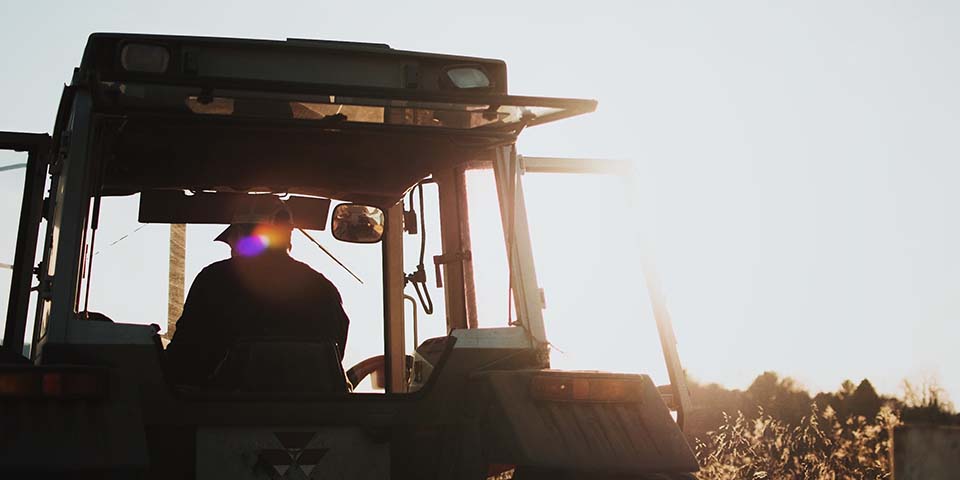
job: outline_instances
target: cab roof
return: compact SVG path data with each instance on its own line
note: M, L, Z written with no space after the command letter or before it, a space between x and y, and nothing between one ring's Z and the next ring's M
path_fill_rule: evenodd
M79 69L82 75L94 75L102 81L140 81L171 83L201 83L222 88L239 85L256 86L270 90L287 90L302 91L311 87L349 86L356 89L379 88L427 91L440 91L440 71L451 66L476 65L490 77L491 85L484 93L507 94L507 79L506 64L501 60L396 50L385 44L303 39L267 40L116 33L94 33L89 37ZM166 50L168 57L166 68L161 72L136 71L124 63L124 49L132 46L154 46Z
M103 193L108 195L167 189L251 191L272 191L318 195L388 207L397 201L408 189L440 166L491 158L493 146L512 143L524 128L595 110L594 100L517 96L507 94L506 64L501 60L394 50L387 45L294 39L279 41L110 33L91 34L73 85L91 90L104 144L99 147L108 160L102 179Z

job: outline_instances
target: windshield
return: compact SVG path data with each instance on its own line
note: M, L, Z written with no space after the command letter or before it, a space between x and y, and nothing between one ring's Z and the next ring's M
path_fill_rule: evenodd
M224 238L226 207L235 203L237 196L255 198L255 205L267 205L270 195L250 195L168 191L102 198L96 235L88 229L86 259L77 310L95 320L107 320L119 323L156 324L166 344L170 341L171 326L179 320L194 283L204 269L231 256L231 247L219 240ZM324 212L326 199L287 196L287 203L298 203L289 208L295 224L304 226L305 232L293 229L289 256L325 276L341 294L343 310L349 318L349 332L342 363L345 369L384 353L383 243L349 243L335 239L329 226L337 214ZM404 197L403 272L406 278L404 293L405 352L411 356L424 342L449 334L447 296L457 290L455 285L438 286L436 258L443 253L438 184L428 179ZM508 301L509 287L503 236L492 170L468 170L465 180L472 212L469 222L473 240L472 277L476 288L475 327L506 327L515 316ZM357 391L381 391L368 379L358 386ZM344 201L329 201L329 212L335 212ZM302 212L314 212L313 218L323 220L312 224ZM415 280L417 270L423 270L422 281ZM190 224L169 223L187 220Z
M78 310L96 312L118 323L157 324L165 335L171 318L168 314L171 285L181 281L187 293L201 270L216 262L231 257L229 245L214 240L224 231L226 225L208 224L188 224L185 229L185 259L182 279L171 278L171 225L166 223L141 223L137 220L140 199L138 194L127 197L103 197L100 220L92 255L88 256L89 294L86 293L86 283L82 284ZM350 319L350 331L343 363L349 366L369 357L383 353L381 250L379 244L353 244L334 240L328 230L306 230L310 234L362 280L362 284L303 234L294 229L291 239L290 256L324 275L340 292L345 310Z

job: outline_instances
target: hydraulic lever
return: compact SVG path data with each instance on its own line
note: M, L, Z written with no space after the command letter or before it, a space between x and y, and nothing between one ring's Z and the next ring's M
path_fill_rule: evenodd
M426 236L423 191L423 181L416 186L419 196L419 206L420 212L419 219L420 223L419 234L421 238L419 257L419 262L416 269L413 273L405 275L405 282L412 283L426 315L431 315L434 309L427 285L427 278L424 263ZM417 234L418 230L416 226L417 215L413 209L413 190L411 190L409 196L410 210L404 212L405 228L410 234ZM406 225L407 219L413 219L412 225ZM440 278L438 274L438 283Z

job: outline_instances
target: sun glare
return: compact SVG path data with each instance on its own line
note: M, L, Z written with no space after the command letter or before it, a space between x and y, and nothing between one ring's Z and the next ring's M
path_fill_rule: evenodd
M623 179L609 176L550 174L528 174L523 177L530 230L538 279L542 288L546 305L544 312L548 339L552 345L551 360L553 368L580 370L599 370L650 374L657 383L666 383L668 379L640 265L636 211L631 207L630 194ZM505 327L508 314L507 294L509 286L502 226L498 208L477 208L483 205L497 206L492 171L468 171L467 181L479 319L480 327Z

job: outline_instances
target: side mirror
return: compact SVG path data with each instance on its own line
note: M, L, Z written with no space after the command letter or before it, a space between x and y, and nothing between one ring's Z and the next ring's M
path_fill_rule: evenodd
M331 227L334 238L343 241L353 243L376 243L380 241L384 231L385 215L379 208L356 204L340 204L334 209Z

